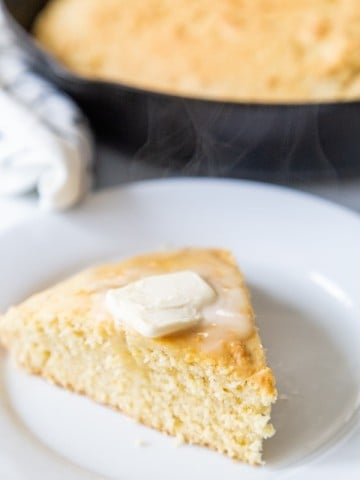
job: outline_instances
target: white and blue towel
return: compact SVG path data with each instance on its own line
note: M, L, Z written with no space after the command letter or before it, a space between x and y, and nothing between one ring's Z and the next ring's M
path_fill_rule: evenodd
M93 143L88 123L76 105L65 95L57 90L51 85L31 72L28 68L5 25L0 12L0 195L20 195L34 190L38 191L40 207L50 210L61 210L71 207L83 198L91 185L91 166L93 154Z

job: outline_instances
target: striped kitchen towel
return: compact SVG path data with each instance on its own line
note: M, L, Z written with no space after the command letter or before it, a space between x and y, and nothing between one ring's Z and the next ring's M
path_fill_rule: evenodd
M57 90L53 86L30 71L16 45L11 33L6 27L0 11L0 195L20 195L34 190L38 191L40 207L51 210L59 210L71 207L84 197L91 184L91 168L93 153L93 139L87 121L78 108L67 96Z

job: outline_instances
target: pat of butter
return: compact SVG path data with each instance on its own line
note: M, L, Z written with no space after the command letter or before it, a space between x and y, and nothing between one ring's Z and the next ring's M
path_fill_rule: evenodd
M216 299L216 293L203 278L193 271L181 271L173 273L146 277L120 288L107 291L105 303L107 309L117 322L123 322L137 331L144 336L152 338L159 337L190 328L198 324L202 318L202 309Z

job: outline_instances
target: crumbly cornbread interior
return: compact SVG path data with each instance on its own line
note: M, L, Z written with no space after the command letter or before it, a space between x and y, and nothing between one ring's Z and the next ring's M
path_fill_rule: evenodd
M225 325L202 325L189 331L158 339L146 338L125 325L116 325L104 307L104 295L108 289L118 287L147 275L190 269L200 272L209 282L221 282L222 287L240 289L244 296L243 313L253 321L253 313L243 277L229 251L209 249L185 249L175 251L149 254L113 264L88 269L42 292L36 294L18 306L13 307L0 317L0 339L20 367L73 391L87 395L97 401L118 409L142 423L159 430L181 438L186 442L203 445L236 459L253 464L260 464L263 439L271 436L274 430L270 422L271 404L277 399L273 374L267 364L256 326L240 335Z
M102 79L173 94L221 100L279 102L326 101L360 98L360 2L356 0L213 0L210 6L207 0L51 0L35 22L34 34L42 45L69 69L85 77Z

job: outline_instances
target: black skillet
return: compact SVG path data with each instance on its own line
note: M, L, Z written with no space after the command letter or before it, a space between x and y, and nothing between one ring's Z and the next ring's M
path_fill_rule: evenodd
M185 174L255 178L284 182L308 178L349 176L360 173L360 102L308 104L264 104L223 102L192 99L133 88L126 85L87 80L71 73L37 46L28 33L35 17L48 0L3 0L4 12L8 23L33 69L70 94L80 105L89 118L98 134L135 154L137 159L158 164L169 170Z

